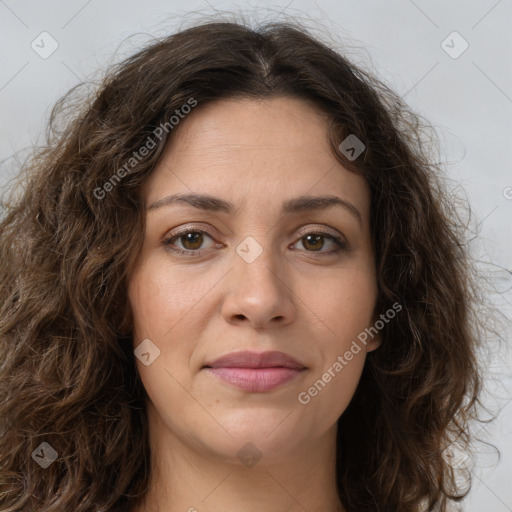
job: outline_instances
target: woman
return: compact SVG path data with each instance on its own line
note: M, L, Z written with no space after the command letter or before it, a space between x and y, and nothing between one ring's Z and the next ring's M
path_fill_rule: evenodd
M71 119L25 169L29 181L21 197L14 201L1 224L1 380L3 395L0 409L1 509L12 511L168 511L267 510L343 512L445 510L465 494L455 483L456 470L463 468L471 420L475 419L482 378L475 355L480 341L473 296L474 285L461 222L421 141L419 119L383 84L292 23L270 24L254 29L232 22L213 22L188 29L152 44L110 70L96 97ZM57 128L60 102L52 115L51 126Z

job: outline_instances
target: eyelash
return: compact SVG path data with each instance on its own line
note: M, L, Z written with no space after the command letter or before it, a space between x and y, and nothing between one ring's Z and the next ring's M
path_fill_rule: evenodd
M214 238L213 234L204 229L187 227L167 237L163 240L163 244L173 252L189 257L196 257L202 254L203 250L185 250L171 247L172 243L184 235L190 233L198 234L197 233L209 235L212 239ZM336 245L335 249L328 251L323 251L319 252L313 251L305 251L314 256L327 256L336 254L347 249L348 245L344 239L321 230L310 230L312 231L303 232L297 241L308 235L320 235L332 241Z

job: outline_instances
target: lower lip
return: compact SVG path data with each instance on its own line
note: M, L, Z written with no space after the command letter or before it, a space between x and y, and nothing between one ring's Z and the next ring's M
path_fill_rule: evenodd
M234 385L241 389L251 392L259 392L270 391L281 386L297 377L303 370L282 367L262 368L247 368L221 367L219 368L206 368L207 370L221 379Z

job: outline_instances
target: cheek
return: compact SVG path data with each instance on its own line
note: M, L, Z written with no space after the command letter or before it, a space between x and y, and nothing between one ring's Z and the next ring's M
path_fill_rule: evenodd
M164 305L170 300L172 300L172 292L159 277L159 273L154 271L141 270L132 276L128 294L130 303L132 308L134 323L134 339L141 336L148 337L158 337L162 327L168 316L168 312L166 313Z
M134 350L147 338L160 350L158 356L147 366L137 359L136 362L141 380L151 400L155 403L168 400L175 403L184 392L177 382L186 382L188 375L188 353L191 347L183 342L184 338L183 333L196 313L193 307L197 302L197 296L190 291L193 287L185 287L183 274L155 258L148 258L143 261L131 276L128 289L128 295L133 314L133 344ZM153 350L156 355L155 348L151 345L149 351ZM188 333L193 340L195 333Z
M344 356L340 353L341 359L330 363L326 371L320 377L321 384L317 379L315 388L321 389L318 394L322 396L315 397L323 402L319 406L323 411L325 415L325 420L327 424L331 424L337 421L346 409L351 401L357 388L365 361L365 351L361 350L358 354L354 355L350 361L346 360Z
M318 312L318 317L312 316L315 323L314 330L319 332L319 365L312 374L308 384L307 394L314 400L326 416L332 419L346 408L351 399L359 381L366 357L366 347L357 337L372 324L372 318L377 296L377 286L370 266L365 268L357 267L340 272L336 278L328 281L316 291L311 309Z
M331 285L330 294L335 298L329 305L327 313L329 325L335 336L329 336L324 351L322 369L319 375L314 376L315 389L319 389L318 393L324 395L323 400L326 416L335 421L346 408L351 400L359 382L366 357L366 347L358 340L358 336L372 323L372 318L377 296L377 288L374 276L370 268L354 270L341 276L338 283Z
M365 267L357 267L340 271L336 276L322 282L322 286L316 287L310 308L319 316L315 321L322 332L329 333L329 345L336 350L342 350L345 345L371 324L378 292L374 274L370 266Z
M134 323L134 334L138 336L153 336L161 339L181 321L185 316L196 316L197 306L201 299L207 292L208 288L203 279L192 279L189 274L156 259L146 260L131 277L128 294L133 313Z

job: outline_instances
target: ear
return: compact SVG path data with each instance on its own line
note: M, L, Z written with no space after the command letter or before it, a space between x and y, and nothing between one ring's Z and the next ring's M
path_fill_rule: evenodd
M382 337L380 332L372 338L367 344L367 352L371 352L375 350L381 345L382 341Z
M382 327L383 322L382 321L377 313L374 313L372 320L372 324L367 328L372 334L368 338L366 345L367 352L371 352L377 349L381 345L382 341L382 335L380 327Z

